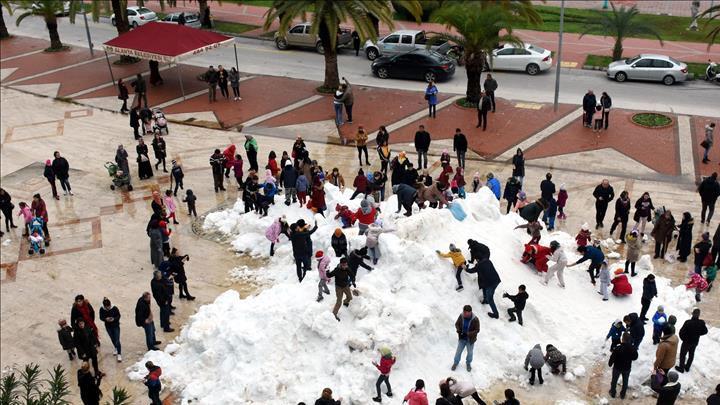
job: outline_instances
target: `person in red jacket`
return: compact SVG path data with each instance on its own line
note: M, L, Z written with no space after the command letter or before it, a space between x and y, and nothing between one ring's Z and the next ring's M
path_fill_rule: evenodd
M543 273L547 272L548 268L548 262L549 258L552 254L551 248L537 244L529 244L531 243L525 245L525 249L522 257L521 262L526 263L533 263L537 271Z
M615 270L615 277L611 281L612 285L613 283L612 294L615 296L621 296L628 295L632 294L632 287L628 280L627 276L624 273L623 269L619 268Z
M312 206L316 212L320 214L324 217L324 211L327 209L325 200L325 196L324 187L322 182L318 176L315 176L313 180L312 188L310 197Z
M51 240L48 229L47 225L48 221L48 213L45 201L41 197L39 193L33 195L33 199L31 205L31 210L35 217L41 217L43 220L42 228L43 226L44 239L47 246Z
M361 194L366 195L368 192L368 180L363 170L364 169L359 169L356 177L353 182L353 187L355 187L355 190L352 195L350 199L352 200L357 196Z
M358 221L359 229L359 235L364 235L368 228L370 224L374 223L377 216L377 210L374 203L371 199L372 197L368 196L368 197L362 200L360 208L353 214L353 218Z
M267 169L271 170L272 176L278 179L278 175L280 171L276 158L277 157L275 152L274 151L270 151L268 158L268 162Z
M234 164L236 147L233 143L227 148L222 153L225 158L224 169L224 174L226 178L229 178L230 171Z
M418 379L415 384L415 388L410 390L404 398L404 403L406 402L410 405L428 405L427 395L424 390L425 385L423 379Z
M380 365L374 361L371 363L381 372L376 382L377 396L372 400L376 402L382 402L380 383L385 382L387 389L386 395L389 397L393 396L389 378L390 371L396 360L389 348L384 347L379 350L381 356Z

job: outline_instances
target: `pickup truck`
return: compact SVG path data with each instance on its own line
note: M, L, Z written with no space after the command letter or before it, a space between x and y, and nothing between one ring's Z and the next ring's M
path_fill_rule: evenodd
M324 54L324 48L318 36L311 34L311 23L300 23L289 29L287 33L283 34L276 32L274 38L276 47L281 50L285 50L292 46L310 48L314 48L319 54ZM337 47L345 47L352 44L351 30L349 28L342 27L338 28Z
M363 49L368 59L372 61L381 56L389 56L411 52L416 49L426 49L428 39L424 31L416 30L400 30L378 39L377 43L367 40ZM430 49L444 55L452 47L447 41L437 41Z

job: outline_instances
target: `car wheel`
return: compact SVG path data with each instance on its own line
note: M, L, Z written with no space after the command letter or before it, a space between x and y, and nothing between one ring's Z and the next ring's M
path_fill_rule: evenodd
M424 78L426 82L436 82L437 80L437 76L434 72L430 71L429 71L425 73Z
M323 54L325 53L324 47L321 42L318 42L315 47L317 52L322 55Z
M115 18L112 18L111 21L112 26L116 26L116 22Z
M132 28L137 28L138 26L138 25L137 21L136 21L132 23Z
M623 72L619 72L615 74L615 80L618 82L622 82L626 81L627 77L627 75Z
M673 76L669 75L668 75L663 78L663 83L668 86L672 85L675 83L675 79Z
M528 65L527 64L526 70L525 68L527 74L531 75L535 75L539 73L540 71L539 65L532 63Z
M386 79L389 78L389 73L387 69L388 68L381 67L377 69L377 76L382 79Z
M366 55L369 60L374 61L379 56L378 51L376 48L371 48L368 48L366 52Z
M279 50L285 50L288 48L288 44L286 39L282 38L279 38L275 40L276 46Z

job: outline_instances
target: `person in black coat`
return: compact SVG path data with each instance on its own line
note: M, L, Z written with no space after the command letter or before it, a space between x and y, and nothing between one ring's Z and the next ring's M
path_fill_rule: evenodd
M151 292L144 292L142 296L138 300L135 309L135 320L136 326L143 328L145 333L147 349L150 350L158 350L156 345L162 343L156 340L154 322L151 307Z
M367 247L364 247L360 249L353 249L348 256L348 266L350 270L351 276L352 286L356 288L355 282L358 269L362 267L369 271L374 269L364 262L366 260L370 260Z
M292 161L288 160L282 170L280 174L280 182L285 190L285 205L290 206L292 199L292 203L297 203L297 194L296 187L297 179L299 175L298 171L293 167Z
M523 207L519 211L519 215L524 219L529 222L537 222L540 216L548 207L548 203L542 198L541 198Z
M708 397L706 401L707 405L720 405L720 384L718 384L715 388L715 392L709 396Z
M603 179L601 183L594 190L593 195L595 199L596 217L596 229L603 228L604 226L603 222L605 217L609 202L615 198L614 190L607 179Z
M402 207L406 211L404 215L408 217L412 215L412 211L413 205L417 199L417 190L413 187L406 184L400 184L392 186L393 193L397 195L397 200L398 208L396 214L400 212Z
M518 324L522 326L523 322L522 313L525 307L527 299L530 298L526 291L526 286L521 284L518 288L518 293L515 295L510 295L504 292L503 297L510 299L514 303L514 307L507 310L510 317L509 321L514 322L517 316Z
M711 247L710 236L708 232L704 232L701 236L701 241L693 246L694 260L694 272L701 275L703 263L706 258L710 253Z
M48 159L44 168L43 176L46 178L49 183L50 183L53 197L57 200L60 200L57 192L56 183L56 177L52 165L51 161Z
M127 101L129 97L129 93L127 88L125 84L121 78L120 78L117 83L118 89L118 99L122 100L122 106L120 110L121 113L126 113L128 112Z
M329 388L324 388L322 392L321 397L319 398L315 401L315 405L339 405L341 404L341 400L337 400L333 399L332 394L332 390Z
M129 117L129 124L133 129L134 135L134 139L137 140L142 137L139 132L140 124L140 120L139 111L138 107L134 107L130 110Z
M73 330L71 326L67 324L66 319L62 319L58 321L58 326L57 332L59 341L62 347L68 354L70 360L74 360L75 354L75 345L73 337Z
M470 264L489 259L490 257L490 252L488 247L484 244L479 242L472 239L468 239L467 244L468 244L468 248L471 254L471 257L469 261Z
M516 205L518 197L517 196L518 192L521 191L521 185L516 177L509 177L506 183L505 188L503 193L503 197L507 202L507 209L506 213L509 213L512 207Z
M73 339L77 350L78 358L86 361L90 360L96 375L102 374L99 369L97 357L97 347L99 343L95 336L93 329L88 324L87 326L83 319L79 319L74 330Z
M694 359L695 350L699 342L700 337L708 333L708 330L704 320L699 319L701 310L697 308L693 310L691 319L685 321L679 332L679 336L682 341L680 351L679 365L674 368L680 372L688 372Z
M56 177L59 181L65 195L73 195L69 181L69 164L67 160L63 156L62 158L58 151L54 151L54 159L52 163L52 168L54 172Z
M221 153L220 149L215 149L209 160L212 170L214 186L214 190L217 194L218 190L225 191L224 184L223 173L227 160L225 156Z
M166 288L166 284L161 271L157 270L154 273L154 277L151 281L151 287L152 295L160 309L160 325L165 332L172 332L175 330L170 327L171 297L168 293L168 289Z
M336 228L331 238L331 245L337 258L347 256L347 250L348 246L346 237L340 228Z
M691 251L692 241L692 232L694 221L690 213L688 212L683 213L683 218L679 227L679 234L677 242L677 248L678 254L677 261L685 263Z
M590 128L592 127L592 119L597 104L597 100L592 90L588 90L588 92L584 95L582 104L584 113L584 126Z
M414 142L415 149L418 154L418 168L421 169L422 168L427 169L427 153L429 149L431 142L431 138L430 134L426 131L424 125L420 125L419 130L415 133Z
M492 101L490 97L484 91L480 93L480 98L478 102L477 109L478 123L475 128L480 128L482 125L483 131L487 131L486 130L488 120L487 116L488 112L492 110Z
M631 337L631 341L633 348L637 350L640 344L644 337L645 332L644 329L644 322L640 318L637 313L631 313L625 316L623 320L626 326L626 328L629 332Z
M513 167L512 176L515 177L519 182L522 189L522 186L525 174L525 161L523 152L521 148L516 148L516 154L512 157L512 162Z
M608 362L608 366L612 367L612 372L611 387L609 393L612 398L615 398L618 378L622 375L622 387L620 393L620 398L623 399L625 398L628 385L629 377L631 370L632 362L638 358L638 353L631 343L631 337L629 333L624 333L621 340L621 344L619 345L613 350Z
M464 169L465 167L465 156L468 148L468 144L466 136L462 133L460 128L456 128L454 137L453 138L453 151L455 151L457 155L458 166Z
M184 262L189 261L189 255L180 255L175 247L173 248L169 259L170 266L170 270L173 275L173 279L178 283L179 299L186 299L190 301L195 300L195 297L190 295L187 285L187 278L184 266Z
M621 243L625 243L625 238L627 231L627 226L629 219L629 215L631 204L627 191L622 191L620 197L616 200L615 207L615 212L612 227L611 225L610 234L612 235L619 224L621 225L621 229L620 236Z
M315 225L311 230L308 230L305 221L301 219L296 223L290 226L291 231L289 238L291 242L296 268L296 273L300 282L302 282L306 274L311 268L312 247L310 237L318 228L317 223Z
M653 274L649 274L643 281L643 290L641 300L641 311L639 317L643 324L649 320L646 316L648 310L650 306L652 299L657 296L657 290L655 282L655 277Z
M101 393L99 388L102 377L102 375L93 376L90 372L88 362L84 362L81 367L77 372L78 384L80 390L80 394L83 405L99 405L99 402Z
M106 296L103 300L103 304L99 311L99 319L103 321L107 332L115 349L115 353L117 357L118 362L122 361L121 353L120 330L120 321L121 315L119 310L116 306L112 305L109 299Z
M501 280L489 257L478 261L477 265L472 269L468 268L467 273L478 273L478 288L483 291L483 304L489 304L492 312L488 312L488 316L495 319L499 319L499 313L494 301L494 293Z
M651 378L651 387L658 395L656 405L674 405L681 391L681 385L678 381L679 376L675 371L671 371L666 375L667 383L661 386L657 384L657 380L655 378Z
M700 194L702 207L701 214L701 223L705 223L709 224L714 213L715 205L717 200L720 195L720 185L717 180L718 174L714 171L711 175L703 180L698 187L698 193ZM707 212L707 218L706 215L706 210Z

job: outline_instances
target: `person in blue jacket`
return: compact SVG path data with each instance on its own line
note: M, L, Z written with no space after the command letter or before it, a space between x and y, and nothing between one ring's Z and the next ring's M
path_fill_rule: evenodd
M660 338L662 334L662 332L668 321L667 315L664 312L664 305L659 305L656 312L652 318L653 328L653 334L652 336L653 344L656 345L660 342Z
M626 329L623 324L623 323L620 319L616 319L611 326L609 331L606 337L606 341L611 338L611 344L610 349L611 353L621 342L621 338Z
M436 118L436 110L438 89L433 81L430 81L426 89L425 94L425 98L428 102L429 114L429 118Z
M500 200L501 196L501 185L499 181L495 178L493 173L488 173L486 177L487 179L486 185L489 187L498 200Z
M589 274L592 284L595 285L596 284L595 279L598 275L600 268L604 261L605 257L603 253L600 249L593 246L578 246L577 251L583 255L581 258L574 263L567 267L572 267L576 265L589 260L590 261L590 265L587 270Z

